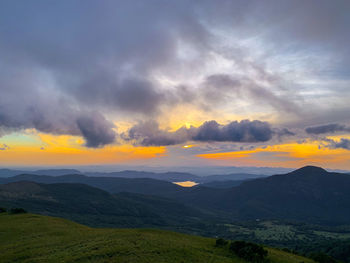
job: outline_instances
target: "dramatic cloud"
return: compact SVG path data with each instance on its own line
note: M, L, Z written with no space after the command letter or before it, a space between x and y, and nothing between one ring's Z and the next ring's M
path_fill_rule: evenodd
M281 95L276 95L269 86L272 85L279 85L278 81L261 69L257 69L255 64L254 70L258 70L260 76L255 79L244 76L221 74L212 75L207 77L204 83L204 92L205 101L216 102L222 101L222 98L228 98L233 99L236 97L253 100L256 104L271 106L276 109L289 113L299 113L299 106L292 101L286 91L282 92L280 90ZM262 77L265 81L265 85L259 84Z
M94 147L94 148L102 146L113 143L117 134L113 130L114 126L111 122L107 121L102 115L95 113L88 116L82 116L77 119L77 124L84 138L86 138L86 146L89 147Z
M235 121L230 123L226 125L220 125L215 121L210 121L206 122L199 127L198 126L197 132L193 139L199 141L219 141L242 142L264 142L270 140L272 137L273 132L270 126L267 122L263 122L256 120L252 121L244 120L240 122Z
M52 3L45 0L23 1L19 4L12 0L2 0L0 11L0 136L10 132L31 128L44 133L83 136L87 147L102 147L115 141L116 135L114 124L120 121L133 123L137 120L165 120L183 105L196 113L196 121L209 118L232 119L265 119L275 126L296 127L307 127L321 121L349 122L350 74L349 30L350 18L348 14L350 2L346 0L333 1L325 0L314 1L260 0L199 1L189 0L167 1L158 0L128 1L62 0ZM253 121L232 122L226 125L220 125L214 121L208 122L197 128L182 128L174 132L160 129L157 123L147 121L134 126L125 136L130 140L137 140L143 145L167 145L178 144L189 140L202 141L262 142L271 140L274 135L281 136L296 135L288 130L274 130L267 122ZM337 124L306 128L307 134L319 134L340 131L350 131L349 127Z
M334 142L333 147L336 148L340 148L350 150L350 141L349 139L341 138L342 139L338 142Z
M323 134L327 133L344 132L350 132L350 127L341 124L337 124L336 123L332 124L329 124L317 126L309 127L304 130L309 134Z
M254 142L265 142L270 140L274 133L270 126L267 122L263 122L256 120L252 121L246 120L239 122L235 121L225 125L221 125L213 120L211 121L207 121L197 128L193 127L188 128L183 127L173 132L161 130L156 122L152 121L139 123L130 129L127 134L123 134L123 138L126 140L134 140L136 144L147 146L152 145L171 145L183 143L189 141L212 142L239 142L243 143Z
M2 81L0 101L0 131L4 134L17 130L33 128L40 132L48 133L57 135L66 134L77 136L83 136L88 147L98 147L112 142L115 136L112 125L102 115L97 112L77 108L71 100L65 96L53 90L49 87L38 87L34 85L43 75L39 72L34 72L38 69L28 69L22 68L15 71L9 70L0 72L0 81ZM27 78L30 73L37 73L37 78L28 83Z
M274 130L275 134L276 134L280 137L289 136L293 136L297 135L297 134L293 132L286 128L278 129L279 128L275 129Z
M153 121L148 121L146 122L142 122L132 127L127 133L121 136L126 140L134 140L135 144L139 144L145 146L163 146L179 144L183 143L191 139L195 132L196 128L192 127L189 129L183 127L179 129L174 132L170 132L165 130L161 130L157 122Z
M330 139L326 138L328 139L323 139L328 143L327 147L331 149L343 149L350 150L350 140L345 138L342 138L338 141L337 141Z

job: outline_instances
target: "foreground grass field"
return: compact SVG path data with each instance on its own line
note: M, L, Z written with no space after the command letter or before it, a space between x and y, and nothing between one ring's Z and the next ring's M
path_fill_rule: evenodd
M99 229L87 227L64 219L31 214L22 214L16 215L0 214L0 263L11 262L104 262L118 262L125 263L129 262L142 263L155 262L159 263L200 262L216 263L235 262L245 262L235 257L226 249L214 247L215 239L206 238L159 230L135 229ZM271 262L280 263L310 263L314 261L273 249L268 249Z

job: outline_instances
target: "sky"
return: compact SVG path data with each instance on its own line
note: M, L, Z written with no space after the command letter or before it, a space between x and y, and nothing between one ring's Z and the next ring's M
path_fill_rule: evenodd
M203 0L117 0L34 0L0 0L0 166L139 165L160 166L244 166L296 168L305 165L315 165L335 169L350 169L350 29L350 0L219 0L215 1Z

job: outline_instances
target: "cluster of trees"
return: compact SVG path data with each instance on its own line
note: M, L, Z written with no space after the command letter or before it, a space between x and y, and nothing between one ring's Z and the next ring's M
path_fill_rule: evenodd
M236 241L230 242L222 238L218 238L216 241L216 247L225 247L229 249L233 253L237 256L249 262L256 263L265 263L269 262L267 258L269 252L261 246L255 243L244 241ZM312 253L306 256L312 259L316 262L321 263L337 263L341 262L326 254L321 252L316 253ZM295 253L287 249L281 249L284 251L290 253ZM348 262L348 258L346 258L344 262Z
M263 263L268 262L267 255L268 255L268 251L266 250L260 245L254 243L243 241L232 241L229 246L229 250L237 256L243 259L253 263ZM216 246L219 247L226 247L229 243L227 240L220 238L216 240Z
M337 240L333 240L323 241L313 245L308 249L313 252L310 256L315 258L316 256L319 257L326 254L327 255L337 260L340 260L340 262L350 262L350 239L341 239ZM329 261L324 260L319 262L328 262L332 263L337 261ZM321 253L317 253L318 252L322 252Z
M10 214L16 214L27 213L27 211L25 209L21 208L12 208L8 210L6 209L8 208L0 207L0 213L4 213L8 212Z
M328 255L324 253L313 253L310 255L310 259L311 258L315 261L319 263L337 263L339 262Z

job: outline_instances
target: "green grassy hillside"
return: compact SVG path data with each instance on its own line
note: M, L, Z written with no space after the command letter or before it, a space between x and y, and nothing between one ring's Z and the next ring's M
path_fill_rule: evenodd
M98 229L85 226L63 219L31 214L22 214L16 215L0 214L0 254L2 263L11 262L116 262L135 262L139 263L148 262L166 263L191 262L215 262L222 263L245 262L235 257L225 248L216 248L214 239L200 237L159 230L135 229ZM273 249L269 249L269 256L271 262L286 263L310 263L314 261Z

